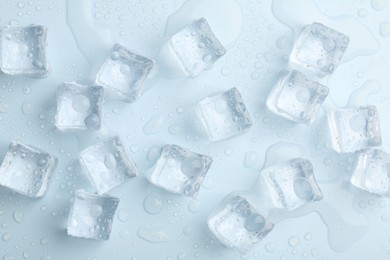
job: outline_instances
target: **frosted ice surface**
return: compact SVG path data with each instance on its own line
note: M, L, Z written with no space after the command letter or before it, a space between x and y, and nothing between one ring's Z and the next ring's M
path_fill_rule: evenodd
M197 195L201 184L213 160L211 157L195 153L185 148L175 145L168 145L164 146L160 157L149 174L148 178L150 182L171 192L193 197Z
M248 111L247 110L240 93L235 87L225 92L216 94L216 95L208 97L199 102L195 109L197 114L205 129L211 141L217 141L227 139L244 133L253 125Z
M324 76L332 73L338 65L349 43L349 37L320 23L314 23L304 27L303 31L298 38L297 38L290 57L291 62L314 73L319 76Z
M12 75L25 75L35 77L43 77L48 74L49 68L46 57L46 49L47 41L46 43L47 28L42 26L35 25L25 26L26 27L10 26L0 27L0 70L4 73Z
M81 151L79 159L84 172L96 190L98 194L103 194L127 181L132 178L138 175L136 167L128 155L119 137L118 136L114 136L100 142Z
M322 103L328 95L329 89L325 86L308 78L298 71L292 70L294 71L289 72L282 77L274 87L267 100L267 105L270 110L276 114L298 123L309 123L313 122Z
M42 150L34 146L22 144L17 142L12 142L9 147L9 149L0 168L0 185L4 186L29 197L42 197L46 194L49 184L51 178L57 165L57 158Z
M94 194L86 192L82 190L77 190L75 194L68 221L67 230L68 235L85 238L99 240L108 240L110 236L114 216L119 203L119 199L115 197Z
M191 77L195 77L200 74L203 70L210 69L216 61L226 53L225 49L213 33L206 19L201 17L200 19L196 20L179 32L172 36L168 44L176 56L183 67L186 74Z
M333 111L328 114L328 121L334 150L341 153L353 152L372 147L380 146L382 142L381 139L380 124L377 110L375 106L369 106L365 107L360 107L341 109Z
M96 77L96 83L106 88L114 96L128 102L134 102L139 98L142 93L145 80L149 74L154 65L154 61L130 51L124 47L118 44L114 44L108 56L105 60Z
M249 251L273 229L274 225L269 221L259 212L244 198L240 196L231 196L233 197L228 197L223 201L220 209L209 217L208 222L209 228L222 243L229 247L234 247L244 254Z
M57 104L56 127L61 130L98 130L101 126L102 117L103 95L104 91L101 86L88 86L82 85L72 82L67 82L57 88Z
M263 169L261 173L267 184L274 204L278 208L284 208L288 210L293 210L307 203L321 200L323 197L322 193L316 182L313 171L313 166L310 161L300 158L289 160L287 163L273 166Z

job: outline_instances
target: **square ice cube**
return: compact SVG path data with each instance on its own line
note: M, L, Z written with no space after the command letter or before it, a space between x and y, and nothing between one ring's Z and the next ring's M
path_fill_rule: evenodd
M351 180L351 183L355 186L359 188L378 195L383 196L390 197L390 155L387 153L378 149L371 149L369 150L364 150L359 154Z
M381 140L380 125L377 110L375 106L368 106L366 107L361 107L341 109L333 111L328 114L328 120L330 132L332 140L333 149L338 152L343 153L350 153L373 147L380 146L382 142Z
M211 157L195 153L185 148L175 145L167 145L164 146L160 157L150 172L148 178L150 182L171 192L188 196L193 197L197 195L201 184L213 160Z
M90 86L80 85L74 82L67 82L57 88L57 104L56 127L61 130L97 130L101 128L102 115L103 95L104 91L101 86Z
M173 51L183 68L185 73L190 77L195 77L201 73L204 70L210 69L216 61L226 53L225 49L213 33L206 19L205 18L201 18L194 21L188 26L174 35L173 35L168 44Z
M96 83L106 88L115 96L127 102L133 102L137 100L142 93L144 82L154 65L154 61L130 51L124 47L118 44L114 44L108 56L105 60L96 77Z
M219 209L210 216L208 220L208 227L217 238L224 244L229 247L235 248L245 255L249 251L273 229L274 224L269 221L258 211L244 198L240 196L227 196L221 204Z
M87 177L96 190L97 194L103 194L138 175L136 167L128 155L119 137L118 136L114 136L100 142L87 148L80 152L80 158L79 156L80 163Z
M313 171L313 166L311 162L304 159L299 158L288 161L287 163L273 166L263 169L261 173L267 184L274 204L278 208L284 208L288 210L293 210L307 203L321 200L323 197L322 193L316 182Z
M25 26L26 27L10 26L0 27L0 70L4 73L12 75L23 75L35 77L45 77L49 71L49 67L46 58L46 49L47 41L46 43L47 27L35 25Z
M300 72L294 70L289 72L281 78L271 92L267 100L267 105L270 110L276 114L298 123L312 123L314 120L320 106L327 96L329 91L328 87L321 84L306 77Z
M216 95L206 98L199 102L195 109L197 114L205 129L211 141L217 141L230 138L244 133L253 125L248 111L247 110L240 93L235 87L225 92L216 94Z
M94 194L86 192L82 190L77 190L75 194L68 221L67 230L68 235L76 237L99 240L108 240L112 229L112 225L116 210L119 203L119 199L115 197Z
M312 24L305 26L299 37L297 38L290 56L290 61L295 64L312 72L319 76L325 76L332 73L338 65L349 43L349 37L320 23L312 23Z
M3 162L0 168L0 184L26 196L35 198L42 197L46 194L50 180L57 165L57 158L42 150L34 146L22 144L17 142L13 142L9 145L9 149L6 154Z

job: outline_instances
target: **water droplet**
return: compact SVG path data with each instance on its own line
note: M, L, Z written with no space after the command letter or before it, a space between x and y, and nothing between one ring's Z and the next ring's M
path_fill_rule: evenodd
M164 230L147 228L139 228L137 234L140 238L152 243L160 243L169 241L169 237L165 231Z
M23 212L17 211L16 210L13 214L13 219L14 217L15 222L20 223L22 223L24 220L24 216Z
M300 241L299 237L295 236L291 236L288 241L288 243L291 247L295 247L299 246L300 242Z
M310 96L310 92L307 88L301 87L301 89L300 87L298 91L297 89L296 96L295 94L297 100L302 103L306 103L310 100L311 94Z
M100 120L98 115L94 113L90 113L85 119L84 122L86 126L90 129L98 129L100 125Z
M349 122L350 124L351 129L356 132L360 132L363 131L366 125L366 121L364 116L360 114L358 114L351 117Z
M111 153L107 153L104 158L104 162L105 166L109 169L113 169L115 168L117 163L116 160L115 156Z
M203 171L204 167L204 162L200 157L196 156L192 157L185 157L181 164L181 172L190 177L195 177L201 173Z
M390 35L390 22L388 21L384 21L380 23L380 33L382 37L389 37Z
M122 210L124 209L118 211L118 219L123 222L126 222L130 220L130 215L128 211L126 210Z
M301 177L294 180L293 187L294 191L298 198L302 199L303 200L308 201L312 199L314 194L313 192L313 188L309 181L305 178L301 178Z
M26 115L30 114L32 110L32 106L31 103L27 102L24 102L22 105L22 112Z
M11 240L12 236L10 233L6 232L7 233L4 233L2 237L3 241L7 242Z
M96 218L100 216L103 212L103 210L101 206L99 205L92 205L90 208L89 213L91 216Z
M154 215L159 213L162 211L163 211L165 205L160 195L156 193L152 193L145 197L143 204L145 211L150 214Z
M244 166L247 168L252 168L256 166L257 164L257 153L252 151L248 151L250 152L246 152L244 162Z
M144 125L143 130L145 134L150 134L148 135L156 134L160 131L165 121L165 117L161 115L157 115L150 118L148 122Z
M124 75L129 75L131 72L131 70L129 66L125 64L122 64L120 67L120 72Z
M86 96L82 95L76 95L72 100L72 106L74 110L78 112L82 113L87 112L90 106L90 102L88 98Z
M322 42L322 45L325 51L330 52L334 50L336 46L336 44L334 40L330 38L324 38Z
M251 232L259 232L265 225L265 218L260 215L256 213L253 213L249 215L245 220L244 226L245 228L246 229Z
M221 114L225 113L226 109L227 109L227 105L226 101L222 100L218 100L214 105L214 108L217 113Z
M200 211L200 205L201 205L199 200L194 199L189 202L187 207L190 212L195 213Z
M380 11L384 10L387 6L387 0L371 0L371 7L376 11Z

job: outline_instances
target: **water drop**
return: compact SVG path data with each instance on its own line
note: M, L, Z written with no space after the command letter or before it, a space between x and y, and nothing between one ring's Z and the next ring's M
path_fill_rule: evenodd
M17 211L16 210L13 214L13 219L14 217L15 222L20 223L22 223L24 220L24 216L23 212Z
M114 169L115 168L117 163L116 160L115 156L111 153L107 153L104 158L104 163L106 167L106 168L110 169Z
M103 212L103 210L101 206L99 205L94 205L90 207L89 213L91 216L96 218L100 216Z
M159 213L162 211L163 211L165 205L160 195L156 193L152 193L145 197L143 204L145 211L150 214L154 215Z
M90 102L88 98L86 96L82 95L75 95L77 96L73 97L72 104L73 109L78 112L82 113L87 112L90 106Z

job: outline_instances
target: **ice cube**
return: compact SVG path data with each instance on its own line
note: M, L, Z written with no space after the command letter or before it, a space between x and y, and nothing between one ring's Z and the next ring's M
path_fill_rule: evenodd
M46 194L50 181L57 164L57 158L42 150L34 146L22 144L17 142L13 142L9 145L9 149L0 168L0 184L26 196L35 198L42 197Z
M80 163L87 177L95 188L98 194L102 194L107 192L112 189L137 176L138 174L136 167L128 155L119 137L115 136L102 141L83 150L80 154Z
M144 82L154 65L154 61L130 51L124 47L118 44L114 44L108 56L105 60L96 77L96 83L106 88L109 94L113 94L113 96L127 102L133 102L137 100L142 93Z
M68 221L67 230L68 235L76 237L99 240L108 240L110 236L114 216L119 202L118 198L114 197L89 193L79 189L75 194Z
M245 255L249 251L273 229L274 225L269 221L244 198L240 196L228 196L222 203L219 209L210 216L208 220L208 227L221 242L227 246L235 248Z
M321 84L308 78L298 71L292 70L294 71L289 72L281 78L271 92L267 100L267 105L270 110L276 114L298 123L309 123L313 122L320 106L327 96L329 91L328 87Z
M349 153L373 147L380 146L382 142L381 137L378 113L375 106L368 106L366 107L361 107L341 109L333 111L328 114L328 122L334 150L341 153Z
M206 19L205 18L201 18L194 21L188 26L174 35L173 35L168 44L177 58L179 62L183 67L185 73L190 77L195 77L201 73L204 70L210 69L216 61L226 53L225 49L213 33Z
M293 210L307 203L321 200L323 197L322 193L316 182L313 171L313 166L311 162L307 160L299 158L289 160L289 161L283 164L276 165L263 169L261 173L268 186L274 205L278 208L283 208L289 210Z
M167 145L164 146L160 157L150 172L148 178L150 182L171 192L188 196L193 197L197 195L201 184L213 160L211 157L195 153L185 148L175 145Z
M92 86L80 85L74 82L67 82L57 88L57 104L56 127L61 130L97 130L101 128L102 115L103 95L104 91L101 86Z
M23 75L35 77L45 77L49 71L49 68L46 57L46 49L47 41L46 43L47 27L35 25L25 26L26 27L10 26L0 27L0 70L4 73L12 75Z
M368 150L364 150L359 154L351 180L351 183L355 186L359 188L378 195L383 196L390 197L390 154L378 149L372 149Z
M318 76L325 76L332 73L338 65L349 43L349 37L320 23L314 23L304 27L303 31L297 39L291 53L290 60L293 64L312 72Z
M210 140L213 141L217 141L230 138L244 133L253 125L248 111L247 110L240 93L235 87L229 90L204 99L196 106L196 112L206 131Z

